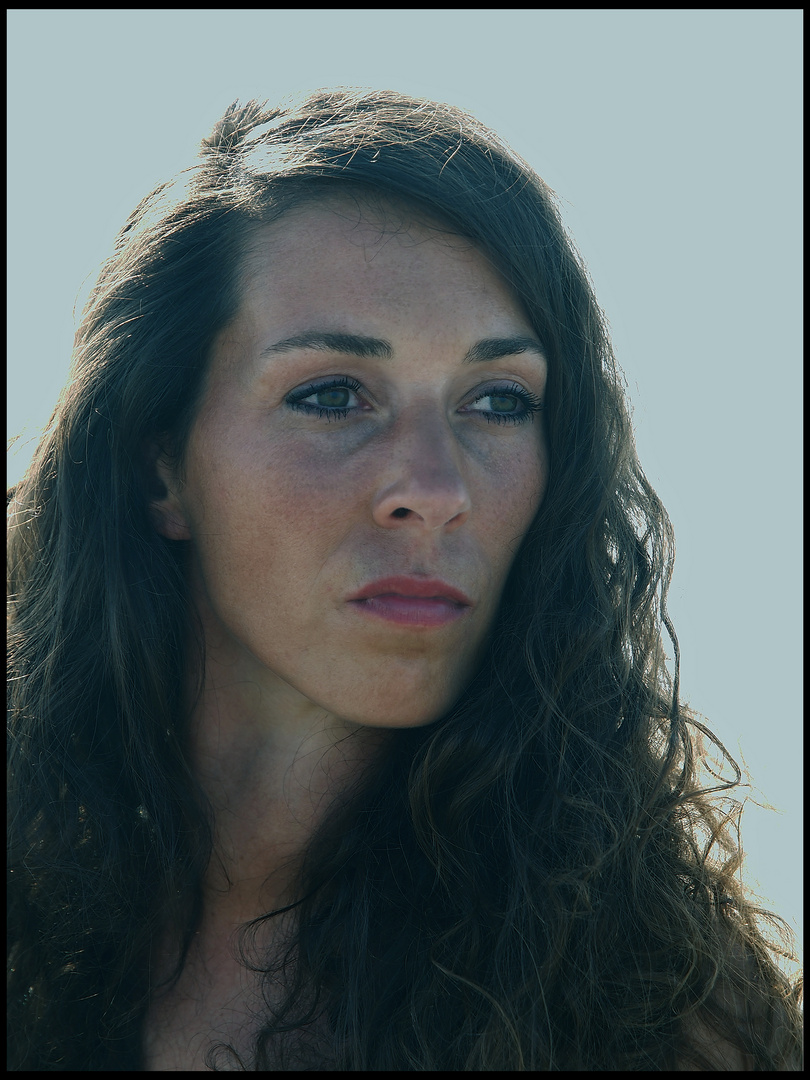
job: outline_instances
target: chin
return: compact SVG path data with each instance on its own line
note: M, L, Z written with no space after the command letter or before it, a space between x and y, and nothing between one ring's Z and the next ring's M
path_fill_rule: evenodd
M445 685L442 693L437 693L435 685L430 688L406 688L394 681L377 693L364 695L361 713L352 708L346 718L359 725L384 728L401 728L426 726L439 720L454 705L465 683L460 679L452 688Z
M387 710L381 709L372 715L364 712L363 716L352 717L352 722L364 727L374 727L384 729L397 729L423 727L437 722L447 709L435 710L437 709L421 710L417 708L410 707L396 710Z

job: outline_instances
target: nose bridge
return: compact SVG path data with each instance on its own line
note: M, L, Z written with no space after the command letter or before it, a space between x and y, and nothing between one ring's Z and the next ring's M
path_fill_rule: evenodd
M403 417L404 429L402 436L415 471L425 470L427 476L434 475L437 480L442 474L446 474L447 478L460 476L460 465L456 441L447 419L439 409L425 409L419 410L414 408L412 416Z
M376 499L375 518L379 523L387 525L405 518L420 520L433 529L450 523L461 524L469 514L471 504L460 448L447 418L441 410L423 403L405 411L397 420L390 449L390 468L383 469L382 484Z

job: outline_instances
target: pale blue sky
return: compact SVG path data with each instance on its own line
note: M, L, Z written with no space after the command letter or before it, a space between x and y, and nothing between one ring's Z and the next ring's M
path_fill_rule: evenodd
M66 375L74 326L73 306L96 272L125 216L155 183L190 162L199 140L231 100L253 96L274 99L297 90L338 84L387 87L464 106L499 132L554 188L613 329L618 358L627 376L641 460L673 518L679 550L669 605L681 643L683 693L748 769L756 789L781 812L777 815L748 807L742 828L751 879L798 931L801 906L802 619L801 402L802 11L449 9L109 10L13 10L8 14L9 210L9 431L31 434L45 423ZM24 450L13 462L12 479L25 462Z

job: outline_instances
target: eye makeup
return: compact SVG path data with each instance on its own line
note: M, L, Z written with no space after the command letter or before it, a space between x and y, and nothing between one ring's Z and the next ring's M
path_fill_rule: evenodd
M286 404L293 410L328 421L345 419L352 413L365 411L363 405L351 403L362 392L362 386L357 380L347 376L336 376L295 389L285 397ZM543 409L543 403L538 397L516 383L480 388L470 403L459 410L462 414L480 416L488 422L517 424L533 418L534 414ZM480 402L490 401L490 408L477 408Z

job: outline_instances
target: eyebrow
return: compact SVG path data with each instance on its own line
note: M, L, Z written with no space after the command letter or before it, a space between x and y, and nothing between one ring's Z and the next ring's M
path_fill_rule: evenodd
M391 343L383 339L358 334L312 330L302 332L280 341L262 350L261 358L301 349L335 352L363 357L392 359L394 352ZM522 335L483 339L472 345L463 358L464 363L485 362L530 351L544 358L542 346L534 337Z

